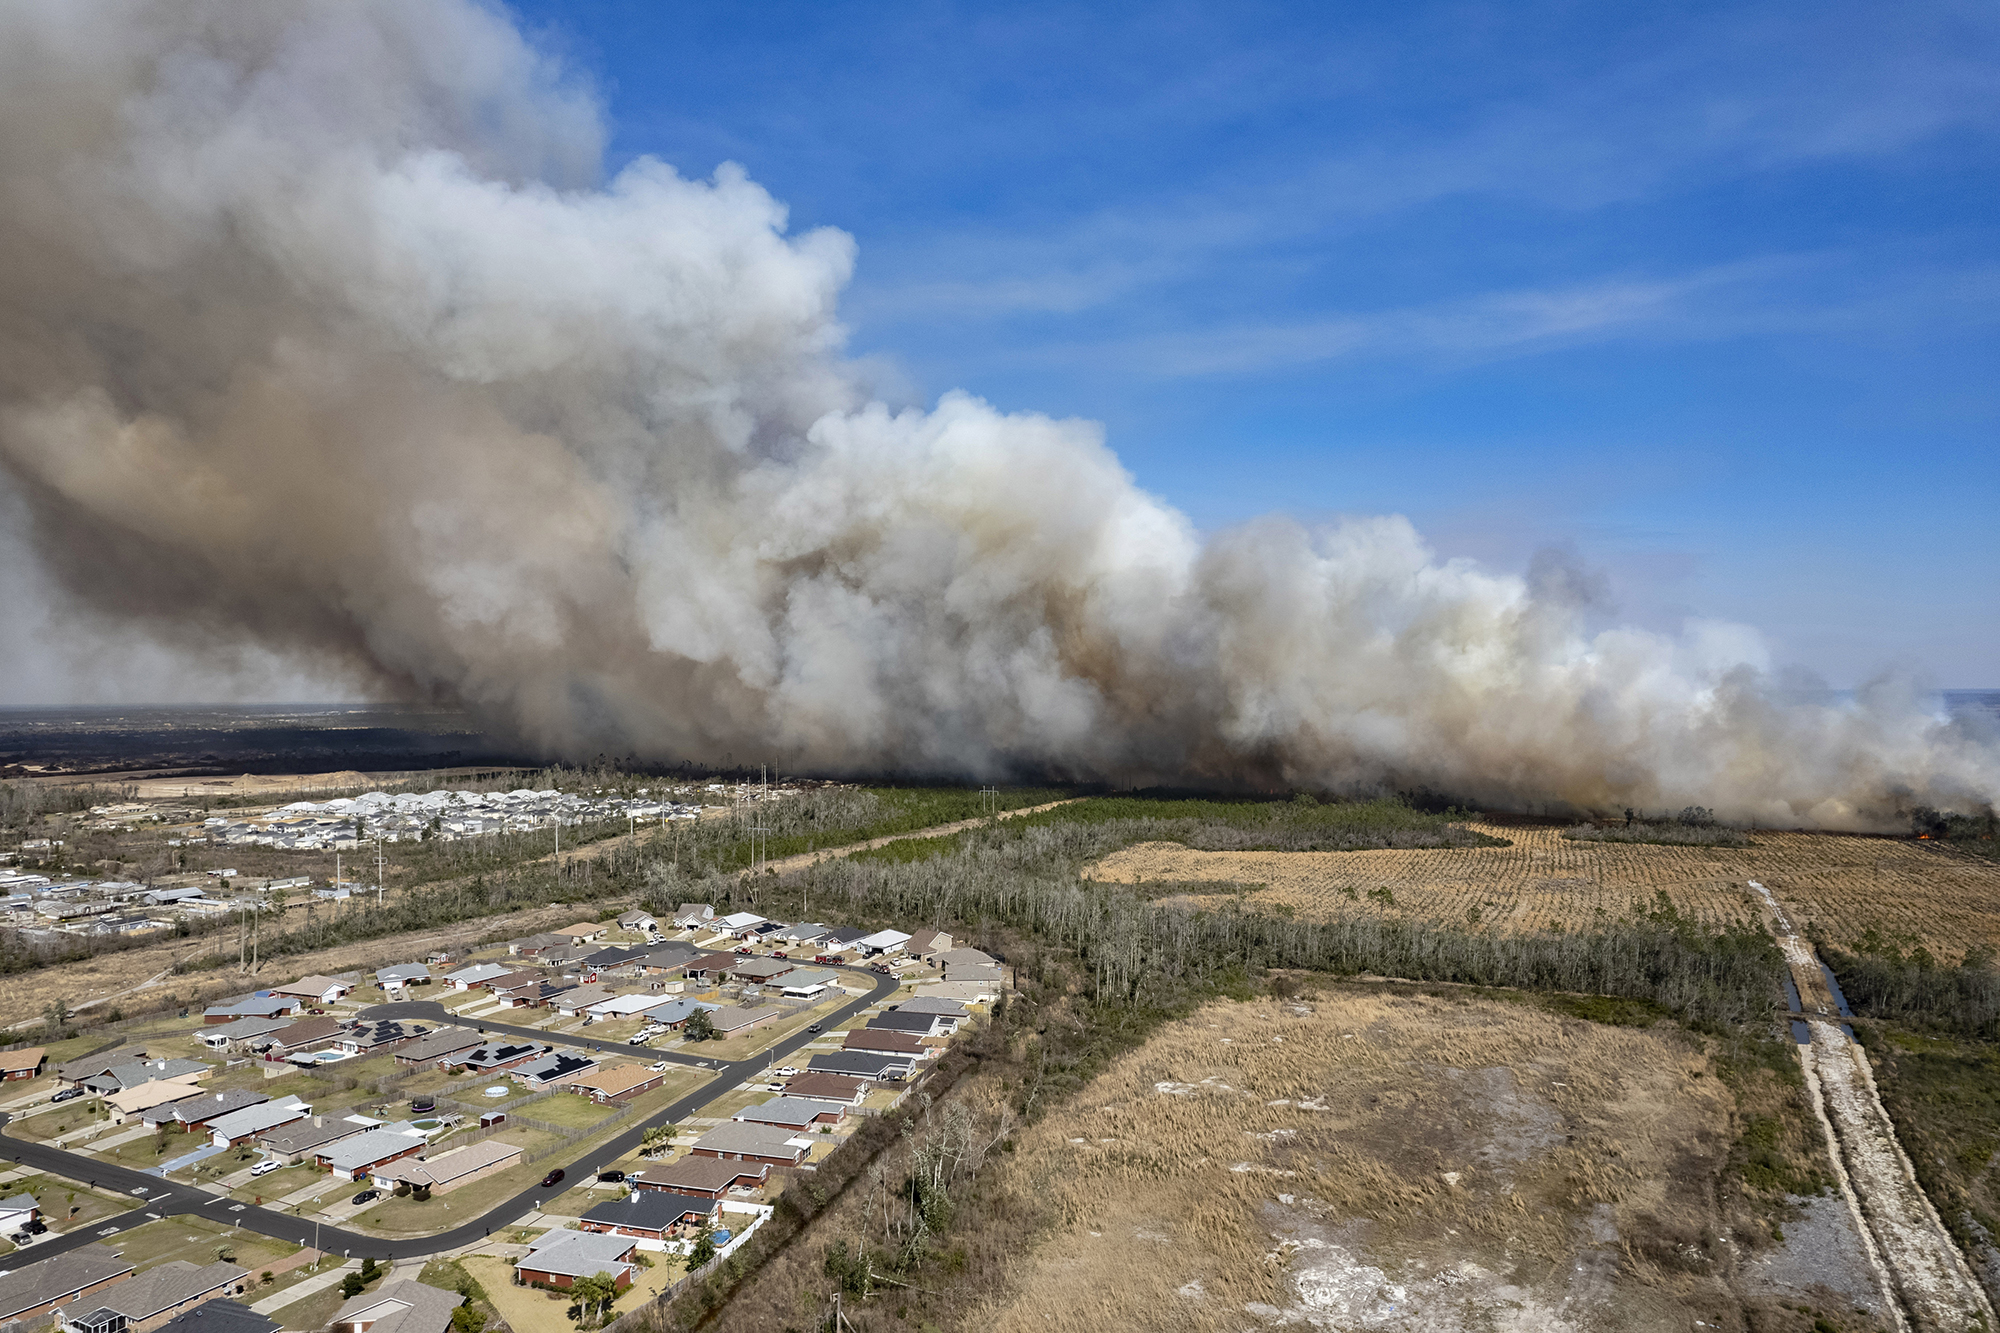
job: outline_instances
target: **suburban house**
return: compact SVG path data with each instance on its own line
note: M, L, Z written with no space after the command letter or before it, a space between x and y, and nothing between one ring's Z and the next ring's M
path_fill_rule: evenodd
M454 1026L437 1030L396 1048L395 1059L398 1064L408 1067L416 1067L426 1064L437 1064L441 1067L455 1055L472 1050L483 1044L485 1039L474 1029Z
M583 1231L630 1237L640 1242L641 1248L659 1248L672 1232L687 1224L700 1225L711 1221L720 1206L713 1197L679 1194L659 1189L631 1192L622 1199L597 1204L582 1215L578 1224Z
M814 945L827 938L831 933L831 927L820 923L802 923L790 927L784 934L785 942L792 945Z
M0 1202L0 1235L13 1235L28 1223L37 1220L40 1211L38 1201L30 1194L22 1193Z
M712 905L697 903L682 903L677 908L672 922L675 927L685 929L705 925L713 920L714 915Z
M587 1097L598 1104L609 1105L622 1104L660 1086L665 1074L653 1071L634 1063L622 1062L569 1077L563 1084L571 1091Z
M518 973L490 984L489 989L497 999L509 1007L543 1007L563 996L575 987L558 982L549 981L543 973L528 973L523 980Z
M682 974L690 980L701 981L720 979L740 960L736 954L724 952L711 952L699 955L682 964Z
M266 991L209 1006L204 1012L204 1023L211 1025L226 1023L245 1017L271 1018L281 1015L296 1015L303 1009L304 1003L298 996L278 995Z
M956 1020L944 1015L908 1011L899 1008L882 1012L871 1017L866 1025L871 1029L904 1032L919 1036L946 1035L957 1027Z
M727 1006L711 1010L709 1017L715 1031L720 1034L727 1035L746 1030L781 1016L785 1011L776 1006L763 1006L752 1008Z
M287 1017L260 1018L248 1017L201 1029L196 1035L210 1050L247 1049L258 1040L291 1026L293 1020Z
M598 1066L595 1060L571 1050L551 1050L545 1054L513 1069L513 1077L531 1087L548 1087L561 1085L575 1076L590 1072Z
M155 1107L145 1113L143 1119L149 1125L176 1124L191 1132L205 1127L209 1121L245 1108L263 1104L271 1099L265 1094L245 1089L232 1089L202 1095L196 1098L183 1099Z
M786 974L775 984L783 997L813 1000L819 998L838 981L838 974L822 969L793 970Z
M599 1274L610 1275L619 1290L631 1285L633 1268L629 1261L637 1244L633 1237L562 1229L548 1231L529 1242L530 1252L516 1261L516 1271L522 1282L567 1289L579 1278Z
M810 1151L813 1141L808 1137L769 1125L733 1121L713 1127L689 1149L692 1156L784 1166L796 1166Z
M359 1135L315 1149L315 1160L343 1179L352 1182L371 1176L380 1168L408 1157L421 1156L426 1150L427 1140L422 1131L393 1124L370 1129Z
M415 985L428 984L432 979L427 965L414 963L381 968L375 974L376 980L387 995L394 996Z
M83 1079L80 1085L90 1092L106 1094L131 1088L156 1080L205 1079L212 1071L211 1067L200 1061L182 1059L158 1060L116 1064L103 1072Z
M583 1013L591 1007L616 998L616 993L607 987L595 985L582 985L571 988L560 996L555 1005L559 1014L566 1017L573 1017Z
M855 1107L861 1104L870 1086L870 1080L844 1075L820 1072L808 1072L793 1077L785 1085L786 1096L832 1103L848 1107Z
M283 1029L258 1039L266 1054L280 1059L325 1047L346 1030L346 1021L328 1015L301 1019Z
M755 984L768 983L794 970L793 965L785 960L762 957L740 958L734 966L729 969L729 975L740 981Z
M416 1024L407 1025L393 1019L376 1022L365 1022L348 1029L336 1037L332 1043L334 1048L355 1055L366 1055L395 1048L428 1034L432 1029Z
M829 931L822 946L826 952L842 952L859 949L859 941L865 938L871 933L864 929L852 927L839 927Z
M321 975L312 975L284 985L271 987L271 994L297 997L314 1004L331 1004L354 989L353 984Z
M114 1124L123 1124L155 1108L175 1102L202 1095L203 1091L190 1076L178 1079L156 1080L106 1095L104 1100L112 1109L111 1118Z
M922 984L916 989L919 998L948 999L967 1005L993 1002L1003 992L1002 978L996 967L992 976L973 980L943 981Z
M641 975L648 950L643 947L614 946L595 951L585 960L587 971L593 975Z
M564 935L547 932L543 932L509 942L508 947L510 954L526 957L536 957L550 950L568 947L572 942L571 938Z
M680 1030L696 1010L704 1007L700 1002L683 998L660 1000L656 999L656 1004L644 1013L648 1023L671 1030Z
M622 929L629 931L655 932L658 924L656 918L642 909L634 909L621 914L617 919L617 925Z
M162 1324L158 1333L277 1333L281 1326L278 1322L256 1313L247 1306L226 1298L217 1298L202 1303Z
M461 1069L474 1073L492 1073L521 1066L551 1049L544 1045L522 1042L503 1042L479 1046L470 1051L456 1052L439 1060L440 1065L449 1071Z
M56 1073L59 1080L69 1085L81 1085L82 1081L95 1075L101 1074L118 1065L143 1062L146 1056L144 1051L121 1050L114 1053L100 1053L75 1060L57 1066Z
M674 1193L720 1199L732 1188L759 1188L768 1180L770 1166L766 1163L705 1157L685 1156L663 1165L647 1167L642 1173L627 1176L626 1185L639 1190L661 1190Z
M909 954L927 961L938 954L952 949L954 944L953 937L942 930L927 928L914 932L905 948Z
M938 1015L960 1025L972 1016L966 1005L958 1000L921 996L905 1000L894 1007L900 1012Z
M903 948L913 937L908 934L890 929L885 929L863 937L855 942L864 957L886 956L902 952Z
M871 1028L849 1030L843 1042L843 1049L913 1056L917 1058L928 1058L935 1048L927 1047L921 1038L909 1032Z
M561 928L551 933L567 937L570 941L578 943L601 939L610 932L611 927L603 923L580 923Z
M939 952L930 960L937 966L943 968L981 966L997 966L997 960L980 950L972 948L955 948Z
M843 1107L815 1100L780 1096L760 1105L747 1107L735 1113L733 1120L746 1123L770 1125L797 1131L823 1124L838 1124L845 1114Z
M718 919L712 922L713 927L717 932L746 940L756 937L761 926L767 924L767 919L755 913L747 912L739 912Z
M385 1282L376 1292L365 1292L344 1302L332 1317L326 1333L444 1333L451 1328L453 1311L466 1299L458 1292L439 1289L414 1280Z
M286 1164L295 1165L315 1155L317 1151L345 1139L356 1137L371 1128L371 1124L345 1117L320 1115L289 1123L266 1132L257 1141L267 1157L282 1159Z
M45 1055L45 1047L36 1046L10 1052L0 1053L0 1079L17 1080L35 1077L40 1072Z
M135 1267L114 1249L93 1242L70 1252L29 1264L0 1275L0 1323L14 1320L31 1321L60 1307L90 1309L101 1303L91 1298L130 1278ZM74 1304L81 1300L89 1302L80 1306Z
M269 1101L211 1118L202 1125L216 1147L231 1147L244 1143L267 1131L307 1119L311 1113L311 1107L293 1097L282 1102Z
M648 952L637 966L644 975L680 975L688 962L695 958L703 956L703 952L685 943L677 942L663 945Z
M240 1292L249 1270L221 1260L200 1266L186 1260L172 1260L149 1269L115 1285L98 1298L100 1306L125 1317L127 1333L147 1333L201 1304L219 1296Z
M471 1182L520 1164L523 1150L520 1146L493 1139L488 1139L420 1161L408 1158L394 1162L374 1172L374 1181L379 1187L392 1188L401 1183L429 1188L433 1193L447 1193Z
M826 1072L879 1080L909 1077L914 1071L917 1061L909 1055L853 1051L841 1051L814 1055L807 1064L811 1072Z
M514 970L504 964L490 962L473 965L448 974L443 979L451 988L460 991L467 991L486 985L494 980L508 975Z

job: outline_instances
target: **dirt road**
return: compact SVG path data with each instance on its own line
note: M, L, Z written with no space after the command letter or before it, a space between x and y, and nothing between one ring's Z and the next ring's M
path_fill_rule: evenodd
M1841 1007L1809 942L1797 935L1788 914L1766 887L1754 881L1749 884L1768 903L1793 980L1799 992L1811 1041L1799 1049L1808 1092L1821 1121L1829 1153L1891 1311L1900 1328L1939 1333L1994 1326L1994 1313L1986 1294L1920 1186L1877 1093L1866 1055L1838 1023Z

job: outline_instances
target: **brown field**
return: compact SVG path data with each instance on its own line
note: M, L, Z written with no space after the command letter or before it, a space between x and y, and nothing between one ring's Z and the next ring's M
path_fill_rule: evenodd
M1663 892L1680 912L1712 927L1761 919L1747 880L1768 885L1798 921L1845 945L1872 929L1904 947L1919 944L1954 962L1974 943L2000 950L2000 863L1974 860L1917 841L1811 833L1756 832L1748 848L1660 846L1569 841L1555 827L1474 823L1472 828L1512 841L1508 847L1299 853L1199 851L1174 843L1144 843L1110 855L1086 871L1088 877L1107 882L1243 884L1245 905L1323 918L1364 909L1527 932L1559 925L1571 931L1654 907ZM1188 900L1216 906L1227 897L1208 893ZM1366 896L1384 888L1394 897L1394 905Z
M1588 1330L1811 1327L1804 1300L1849 1328L1870 1327L1873 1296L1844 1209L1831 1200L1812 1203L1784 1246L1757 1235L1729 1205L1724 1171L1735 1133L1733 1099L1697 1040L1679 1029L1608 1028L1501 1001L1343 988L1301 1000L1211 1004L1119 1060L1052 1116L1019 1136L1001 1187L1048 1204L1048 1223L1010 1269L1008 1291L962 1325L1002 1333L1130 1328L1206 1330L1257 1327Z

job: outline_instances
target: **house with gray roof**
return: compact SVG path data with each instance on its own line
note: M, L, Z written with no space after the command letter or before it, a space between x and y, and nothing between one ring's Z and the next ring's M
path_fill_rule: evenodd
M60 1307L86 1309L101 1305L100 1295L131 1276L135 1266L114 1249L94 1242L69 1252L23 1266L0 1275L0 1322L15 1320L31 1321Z
M261 1134L257 1141L267 1156L284 1160L289 1164L296 1164L314 1154L319 1149L365 1132L372 1126L367 1122L337 1115L320 1115L287 1123Z
M339 1034L332 1042L333 1048L357 1055L366 1055L392 1049L428 1034L432 1029L419 1024L407 1024L394 1020L358 1023Z
M580 1277L602 1274L609 1275L620 1290L631 1285L633 1268L629 1261L638 1243L632 1236L564 1229L549 1231L530 1242L530 1252L516 1261L517 1272L523 1282L567 1289Z
M461 1294L406 1279L383 1284L377 1291L363 1293L346 1301L333 1315L326 1333L445 1333L451 1326L453 1311L466 1300Z
M311 1113L311 1107L293 1096L281 1101L269 1101L211 1118L202 1125L216 1147L228 1147L247 1142L259 1134L307 1119Z
M221 1260L200 1266L186 1260L172 1260L149 1269L111 1287L99 1299L101 1306L125 1316L127 1333L146 1333L211 1299L240 1292L249 1270Z
M813 1140L808 1136L770 1125L731 1121L711 1128L689 1149L693 1156L745 1161L783 1166L797 1166L812 1148Z
M778 979L776 985L779 993L788 998L816 999L838 983L838 974L829 970L808 968L791 971Z
M844 1116L843 1108L827 1102L808 1099L779 1096L759 1105L744 1108L734 1114L733 1119L740 1122L770 1125L795 1131L807 1130L822 1124L837 1124Z
M807 1062L810 1071L834 1073L880 1080L910 1077L918 1063L917 1058L910 1055L844 1051L816 1054Z
M239 1302L225 1298L216 1298L204 1302L162 1324L157 1333L277 1333L281 1326L278 1322L259 1314Z
M514 1077L533 1087L547 1087L554 1086L566 1079L596 1068L598 1064L596 1060L570 1050L551 1050L545 1055L516 1067L513 1072Z
M298 1014L303 1010L304 1002L300 997L261 992L208 1006L204 1012L204 1024L218 1025L246 1017L258 1017L265 1018Z
M292 1020L286 1017L247 1017L216 1026L204 1027L197 1034L202 1042L212 1050L222 1050L246 1046L257 1039L290 1027Z
M345 1180L352 1182L372 1174L375 1169L408 1157L425 1155L428 1139L420 1129L390 1125L373 1128L360 1135L327 1145L315 1150L314 1159Z
M83 1079L80 1084L89 1091L104 1094L122 1091L156 1080L169 1080L191 1076L203 1077L211 1072L211 1066L200 1061L183 1059L162 1060L118 1064L99 1074Z
M444 979L454 990L465 991L482 986L498 978L508 975L514 970L505 964L490 962L473 965L448 974Z
M424 964L404 964L377 969L375 979L387 994L395 994L410 986L428 984L432 979L428 966Z
M248 1107L263 1104L271 1099L265 1094L245 1089L229 1089L159 1105L144 1113L143 1120L148 1125L174 1124L192 1130L216 1118Z
M410 1041L396 1049L395 1058L398 1064L412 1067L441 1061L484 1044L485 1038L474 1029L454 1026L441 1029Z
M651 1189L631 1191L624 1198L597 1204L584 1213L577 1224L584 1231L619 1235L647 1241L663 1241L684 1226L705 1224L714 1218L719 1209L719 1201L712 1197Z

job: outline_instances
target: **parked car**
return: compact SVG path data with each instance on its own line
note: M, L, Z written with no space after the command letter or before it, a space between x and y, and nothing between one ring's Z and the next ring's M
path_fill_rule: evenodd
M798 1076L800 1072L797 1068L790 1066L780 1066L774 1072L779 1077L788 1078Z
M350 1200L351 1204L358 1206L374 1202L381 1198L381 1190L371 1188L359 1192Z
M559 1168L551 1171L541 1180L542 1187L552 1187L565 1179L565 1171Z
M265 1159L252 1167L250 1173L252 1177L259 1177L278 1170L283 1164L274 1159Z
M670 1062L665 1060L660 1060L649 1066L649 1072L661 1072L667 1070L670 1066Z
M81 1097L85 1095L85 1089L78 1087L61 1090L51 1097L51 1103L63 1103Z
M600 1172L597 1177L598 1181L602 1183L623 1183L627 1177L625 1171L614 1169Z

